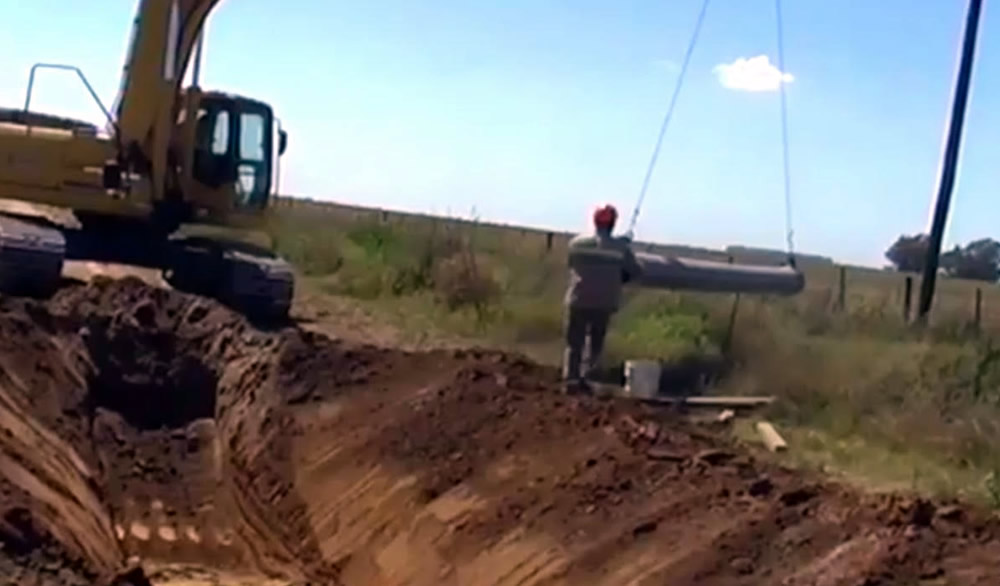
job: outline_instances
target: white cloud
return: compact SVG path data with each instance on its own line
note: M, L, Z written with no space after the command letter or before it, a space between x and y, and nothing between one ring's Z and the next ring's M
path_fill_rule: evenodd
M779 88L781 83L790 83L795 79L792 74L780 71L776 66L771 63L765 54L749 58L738 58L731 63L717 65L713 70L724 88L740 91L759 92L775 91Z

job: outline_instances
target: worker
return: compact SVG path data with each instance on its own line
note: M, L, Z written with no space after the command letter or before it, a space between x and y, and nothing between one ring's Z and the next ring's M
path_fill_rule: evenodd
M620 308L622 284L637 280L641 273L641 268L627 239L611 235L619 214L613 205L608 204L597 208L593 214L594 233L577 235L569 242L568 263L571 275L565 298L566 314L565 332L566 346L563 364L563 379L566 392L588 391L601 355L610 318ZM582 375L581 370L584 346L589 340L589 350Z

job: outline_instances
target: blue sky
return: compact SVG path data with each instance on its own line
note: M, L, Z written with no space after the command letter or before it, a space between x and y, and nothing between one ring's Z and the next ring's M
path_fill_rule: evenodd
M286 0L223 0L209 22L202 85L252 95L271 103L291 135L283 166L283 192L325 199L566 229L582 229L593 204L609 201L630 214L701 0L511 0L504 2L373 0L366 2ZM836 0L790 0L785 3L787 85L796 249L863 264L883 265L883 252L897 235L926 229L966 3L962 0ZM764 55L776 63L774 6L772 0L714 0L710 8L637 230L638 238L710 246L740 244L785 247L778 92L743 92L723 84L717 66ZM134 8L133 0L7 2L0 46L0 104L21 105L29 66L39 60L80 66L109 105L114 99ZM1000 133L1000 39L992 32L998 15L985 11L960 177L946 244L997 234L996 189L1000 173L992 143ZM101 115L77 81L62 73L47 73L38 83L34 109L100 121Z

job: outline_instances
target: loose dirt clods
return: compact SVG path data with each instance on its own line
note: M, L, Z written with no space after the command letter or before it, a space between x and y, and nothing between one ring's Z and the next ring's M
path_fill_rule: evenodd
M758 461L742 448L640 407L608 400L559 395L553 371L514 356L484 350L407 352L332 340L291 327L261 332L217 304L124 279L68 288L46 303L0 298L0 583L21 584L564 584L1000 584L1000 524L975 509L899 496L870 496Z

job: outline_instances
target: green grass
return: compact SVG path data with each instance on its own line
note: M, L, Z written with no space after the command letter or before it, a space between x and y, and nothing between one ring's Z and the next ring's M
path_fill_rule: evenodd
M1000 442L1000 351L991 344L991 332L1000 331L1000 316L989 311L1000 302L995 286L984 287L984 319L979 336L970 327L974 284L944 279L930 325L917 331L902 316L903 275L862 269L848 271L846 307L837 309L838 270L834 266L807 266L807 290L793 298L744 297L740 300L733 330L729 328L734 296L630 290L609 334L607 360L613 363L628 358L657 358L684 369L724 364L726 375L716 382L718 392L775 395L779 399L767 414L790 437L792 459L804 465L824 465L872 487L912 488L940 494L962 494L1000 505L1000 471L991 486L984 480L1000 467L994 448ZM421 336L445 334L523 351L541 360L557 362L562 350L562 296L566 281L564 237L556 238L548 251L543 234L466 222L393 215L325 212L313 207L281 208L269 232L276 245L314 284L330 294L349 296L377 310L402 329Z

